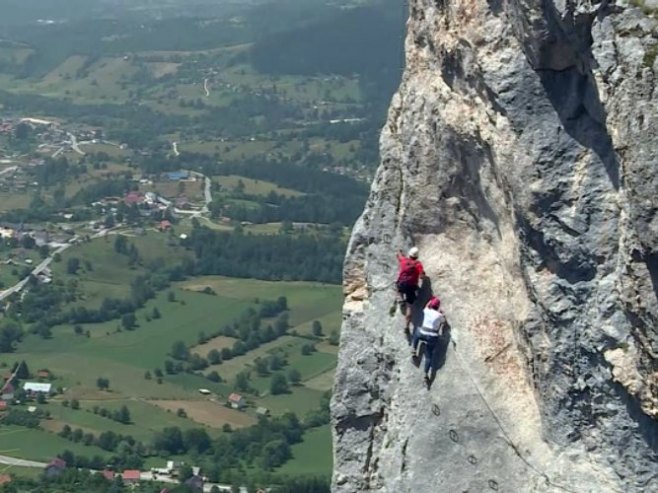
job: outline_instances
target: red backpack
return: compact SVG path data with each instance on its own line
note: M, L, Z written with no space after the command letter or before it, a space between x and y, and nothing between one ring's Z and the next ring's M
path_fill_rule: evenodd
M402 262L400 273L398 279L398 283L403 284L416 284L418 281L418 274L417 267L418 261L414 259L409 258L405 258Z

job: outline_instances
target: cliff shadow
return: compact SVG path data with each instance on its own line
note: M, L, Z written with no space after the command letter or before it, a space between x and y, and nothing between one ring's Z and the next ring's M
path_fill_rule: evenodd
M432 356L432 369L428 385L428 390L431 389L436 378L437 373L444 367L447 361L447 356L451 338L451 328L450 323L446 322L443 332L439 338L439 340Z
M556 111L565 131L582 146L592 150L602 163L614 188L618 189L620 185L619 163L612 140L605 125L606 115L593 79L589 74L580 72L575 66L562 71L546 70L537 71L550 103Z

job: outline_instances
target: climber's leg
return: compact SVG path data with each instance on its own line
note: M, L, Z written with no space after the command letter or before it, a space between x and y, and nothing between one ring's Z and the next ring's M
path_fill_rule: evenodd
M433 369L432 367L433 361L433 357L439 338L437 337L424 337L425 345L425 375L427 378L431 378Z

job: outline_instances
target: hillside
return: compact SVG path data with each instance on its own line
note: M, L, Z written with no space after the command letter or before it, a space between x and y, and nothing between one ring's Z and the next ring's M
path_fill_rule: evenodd
M412 491L416 493L505 491L520 492L622 493L658 491L658 390L656 350L658 342L658 218L655 198L658 184L658 107L657 12L655 2L447 1L412 0L406 47L406 70L381 139L382 159L364 212L353 232L344 271L345 314L332 407L335 464L333 488L334 493ZM420 369L413 366L395 302L396 250L416 244L432 283L424 285L416 316L431 290L441 298L450 327L438 347L436 378L427 390Z

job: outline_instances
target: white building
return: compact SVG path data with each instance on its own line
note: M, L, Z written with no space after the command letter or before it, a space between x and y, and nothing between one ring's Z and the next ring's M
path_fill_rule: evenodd
M23 387L26 392L39 393L50 393L52 388L52 384L50 383L26 382Z

